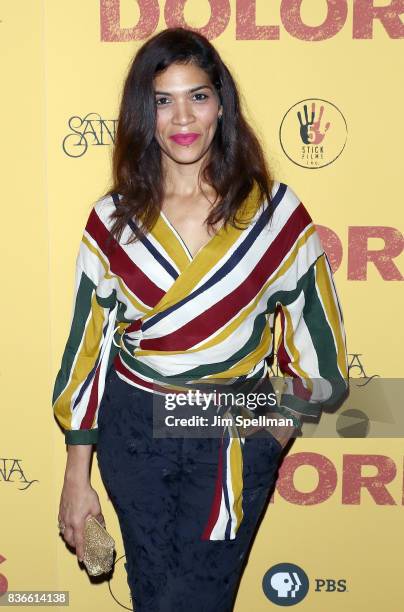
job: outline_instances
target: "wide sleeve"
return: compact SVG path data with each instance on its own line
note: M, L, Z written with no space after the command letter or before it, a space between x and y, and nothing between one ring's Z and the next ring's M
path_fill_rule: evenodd
M54 415L64 431L66 444L96 444L98 431L97 424L98 410L104 389L106 376L114 354L115 348L114 338L118 307L114 278L110 273L108 258L99 246L99 237L105 232L105 228L94 207L87 222L82 238L76 260L75 280L70 329L54 385L52 401Z
M299 429L306 417L319 421L323 408L337 406L349 394L348 364L343 314L328 258L323 248L317 231L306 209L301 202L300 207L307 219L306 226L296 243L290 258L290 274L294 280L290 289L282 292L277 309L280 318L281 328L277 350L277 360L279 368L284 376L284 389L280 399L280 406L295 417Z

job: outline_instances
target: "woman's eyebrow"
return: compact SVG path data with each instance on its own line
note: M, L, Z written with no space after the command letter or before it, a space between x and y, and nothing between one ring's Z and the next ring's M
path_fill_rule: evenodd
M208 85L199 85L187 91L186 93L191 93L196 91L200 89L204 89L207 88L211 90L213 89ZM154 94L171 95L173 95L169 92L159 91L155 90Z

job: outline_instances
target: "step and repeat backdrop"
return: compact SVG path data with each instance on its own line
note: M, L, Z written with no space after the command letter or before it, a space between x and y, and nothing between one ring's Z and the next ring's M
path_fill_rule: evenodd
M338 0L61 0L0 0L0 19L2 219L1 414L0 429L0 591L67 591L72 611L136 609L136 602L131 602L124 567L125 557L117 518L103 486L94 456L91 481L99 494L108 529L116 540L116 563L111 580L90 579L58 533L57 517L66 459L64 438L52 414L51 393L70 325L76 253L91 206L110 184L111 159L121 90L129 63L144 39L169 26L183 25L198 29L214 43L237 80L246 114L263 144L276 179L290 184L311 213L331 262L345 318L350 369L351 396L346 404L296 441L283 461L277 486L269 502L240 585L235 610L262 612L281 606L294 606L303 612L375 611L397 612L404 607L401 585L404 543L404 453L402 415L404 257L402 75L404 1Z

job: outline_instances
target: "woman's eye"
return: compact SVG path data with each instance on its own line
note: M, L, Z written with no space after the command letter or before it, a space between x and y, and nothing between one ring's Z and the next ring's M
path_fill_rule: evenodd
M201 93L196 93L195 96L200 96L204 97L201 99L204 100L208 98L209 96L205 94Z
M159 104L163 101L168 99L165 97L163 98L156 99L156 105L161 105L163 104Z
M197 98L197 101L203 101L209 98L210 97L206 94L202 93L197 93L193 95L193 98ZM161 106L166 105L166 104L169 99L166 97L162 97L157 99L156 98L155 102L157 106Z

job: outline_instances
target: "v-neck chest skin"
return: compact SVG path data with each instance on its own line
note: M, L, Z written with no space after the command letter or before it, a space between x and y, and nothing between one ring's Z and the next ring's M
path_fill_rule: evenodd
M146 319L156 312L156 308L166 306L169 302L172 292L178 299L180 287L185 291L190 291L193 285L190 279L196 282L207 270L223 257L232 246L241 237L248 225L254 222L254 217L258 216L259 205L257 205L257 189L256 186L239 211L240 228L235 228L228 223L227 227L223 224L211 237L193 256L180 234L170 221L165 213L161 210L153 227L142 242L144 246L153 245L164 259L166 265L173 264L176 270L171 273L172 278L176 281L163 297L161 303L155 304L153 310L145 315ZM129 223L131 227L133 230L133 224Z
M184 249L186 253L191 261L204 249L215 236L219 233L223 226L223 222L220 226L204 244L193 254L181 234L170 220L163 210L161 210L160 215L173 233L176 240L178 240L181 245Z
M172 195L163 201L160 212L160 216L174 234L174 239L179 241L182 246L191 260L195 258L218 232L223 225L223 221L218 222L215 228L209 228L206 224L206 219L214 206L218 203L216 199L214 204L208 201L206 196L195 197L192 203L187 202L185 205L176 197ZM196 250L192 248L192 242L198 246L197 240L200 245ZM181 228L186 227L187 231Z

